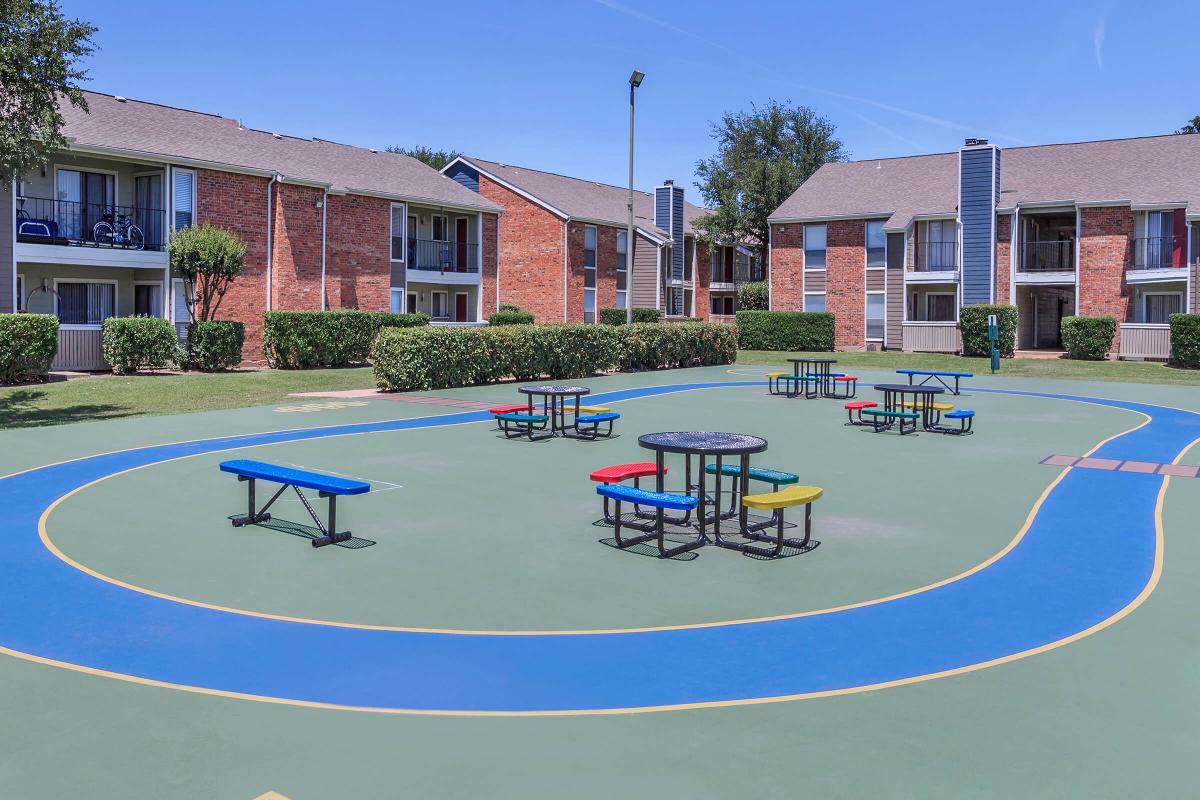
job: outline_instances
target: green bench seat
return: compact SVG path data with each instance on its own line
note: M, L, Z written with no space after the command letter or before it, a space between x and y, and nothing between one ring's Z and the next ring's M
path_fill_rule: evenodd
M776 486L795 484L800 480L798 475L771 469L751 467L748 471L749 479L764 482ZM740 466L732 464L722 464L721 471L722 476L740 477L741 473ZM716 463L708 463L705 468L706 474L715 475L717 471Z

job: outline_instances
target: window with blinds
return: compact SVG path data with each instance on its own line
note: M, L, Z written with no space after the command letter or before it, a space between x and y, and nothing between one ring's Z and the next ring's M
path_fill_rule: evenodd
M404 261L407 250L405 243L405 237L407 230L407 217L406 206L402 204L392 204L391 209L391 230L390 234L391 248L391 261Z
M595 322L596 312L596 267L597 229L593 226L585 226L584 239L584 322L589 323Z
M58 317L61 325L101 325L105 319L115 316L115 283L58 282L55 288L58 294Z
M180 230L190 226L194 223L195 215L195 174L192 170L172 169L173 223L173 230Z

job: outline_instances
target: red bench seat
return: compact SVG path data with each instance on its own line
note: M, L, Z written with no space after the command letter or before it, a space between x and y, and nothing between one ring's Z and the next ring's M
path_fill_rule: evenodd
M503 414L523 411L527 411L529 407L528 403L523 403L519 404L505 405L488 409L488 412L492 414Z
M853 402L847 403L843 406L847 410L862 410L868 408L873 408L878 406L878 402L868 401L857 401Z
M848 375L841 375L834 378L835 382L849 382L854 381L855 383L858 379L858 376Z
M592 481L603 483L618 483L626 480L644 477L651 477L657 475L657 468L654 462L641 462L626 464L614 465L595 470L589 476ZM663 474L667 474L667 467L663 467Z

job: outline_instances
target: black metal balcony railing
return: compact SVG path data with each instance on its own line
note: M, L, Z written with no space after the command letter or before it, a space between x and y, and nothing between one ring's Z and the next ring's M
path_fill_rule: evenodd
M1019 271L1024 272L1073 272L1075 268L1073 240L1060 240L1058 241L1028 241L1023 243L1022 256Z
M413 270L470 273L479 273L478 243L447 241L438 241L415 239L409 238L408 243L408 252L407 269Z
M920 241L916 243L914 271L925 272L941 272L954 271L958 269L958 245L956 241Z
M17 242L27 243L160 251L166 247L166 211L161 209L90 203L30 197L17 198L15 229Z
M766 280L765 270L762 266L750 267L739 265L735 269L713 268L710 278L711 283L726 284L739 284Z
M1132 243L1132 269L1150 270L1155 269L1169 269L1177 266L1175 262L1175 253L1177 245L1181 247L1185 246L1185 237L1167 236L1133 238ZM1181 258L1179 264L1180 267L1185 259Z

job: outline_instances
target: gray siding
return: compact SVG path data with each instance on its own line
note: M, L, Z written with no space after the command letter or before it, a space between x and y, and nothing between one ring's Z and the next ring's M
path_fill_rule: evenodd
M658 247L639 235L635 237L635 247L633 259L633 272L631 278L631 305L637 308L653 308L657 306L656 295L658 278L657 269Z
M885 288L885 271L881 269L870 269L866 271L865 286L865 291L872 292L883 291Z
M15 311L15 302L13 294L14 273L13 228L15 213L14 198L11 185L0 186L0 314Z
M995 223L995 211L999 196L1000 152L998 148L988 146L960 150L960 207L959 212L962 228L962 262L963 304L967 305L991 302L995 247L994 237Z
M900 349L903 341L902 327L905 301L904 288L905 238L904 233L887 233L887 272L886 276L887 290L886 332L885 345L891 349Z
M826 275L826 271L807 271L803 273L803 288L805 293L818 292L825 292L827 284Z

